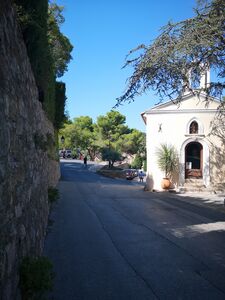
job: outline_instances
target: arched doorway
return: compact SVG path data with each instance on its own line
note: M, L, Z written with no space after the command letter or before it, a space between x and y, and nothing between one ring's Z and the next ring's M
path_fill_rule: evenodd
M185 148L185 178L202 178L203 154L203 148L201 144L197 142L191 142L187 144Z

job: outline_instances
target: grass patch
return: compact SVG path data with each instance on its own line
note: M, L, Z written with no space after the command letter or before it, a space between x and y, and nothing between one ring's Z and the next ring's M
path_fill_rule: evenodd
M48 200L50 204L51 204L55 202L59 199L59 192L57 188L49 187L48 190Z
M47 257L42 256L38 257L25 257L22 262L20 268L20 287L22 296L22 300L42 300L46 299L45 297L45 293L52 290L54 274L53 273L53 265Z

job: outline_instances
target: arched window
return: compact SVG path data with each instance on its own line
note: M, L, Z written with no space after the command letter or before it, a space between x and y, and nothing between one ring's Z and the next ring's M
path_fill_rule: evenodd
M191 123L189 127L189 133L192 134L198 134L198 123L195 121L191 122Z

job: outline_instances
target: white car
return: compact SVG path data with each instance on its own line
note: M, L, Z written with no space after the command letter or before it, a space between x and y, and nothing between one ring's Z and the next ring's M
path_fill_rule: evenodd
M71 158L72 156L72 151L69 149L65 149L67 150L59 150L59 156L65 158Z
M66 151L65 149L66 154L65 152L65 157L67 158L71 158L72 156L72 151L67 149Z

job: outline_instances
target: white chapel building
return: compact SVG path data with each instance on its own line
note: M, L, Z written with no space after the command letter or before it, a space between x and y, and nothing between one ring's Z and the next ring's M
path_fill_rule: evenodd
M225 188L225 143L224 120L220 120L218 113L218 108L221 102L214 98L206 99L206 95L202 92L198 95L190 91L186 91L179 102L175 100L158 105L142 113L142 117L146 125L147 166L147 170L146 185L149 190L161 190L161 182L164 175L160 169L157 162L158 158L156 153L161 144L173 145L178 153L179 167L173 179L174 188L178 189L187 186L191 179L196 184L202 185L204 188L212 190L220 190ZM206 77L201 79L200 88L205 82Z

